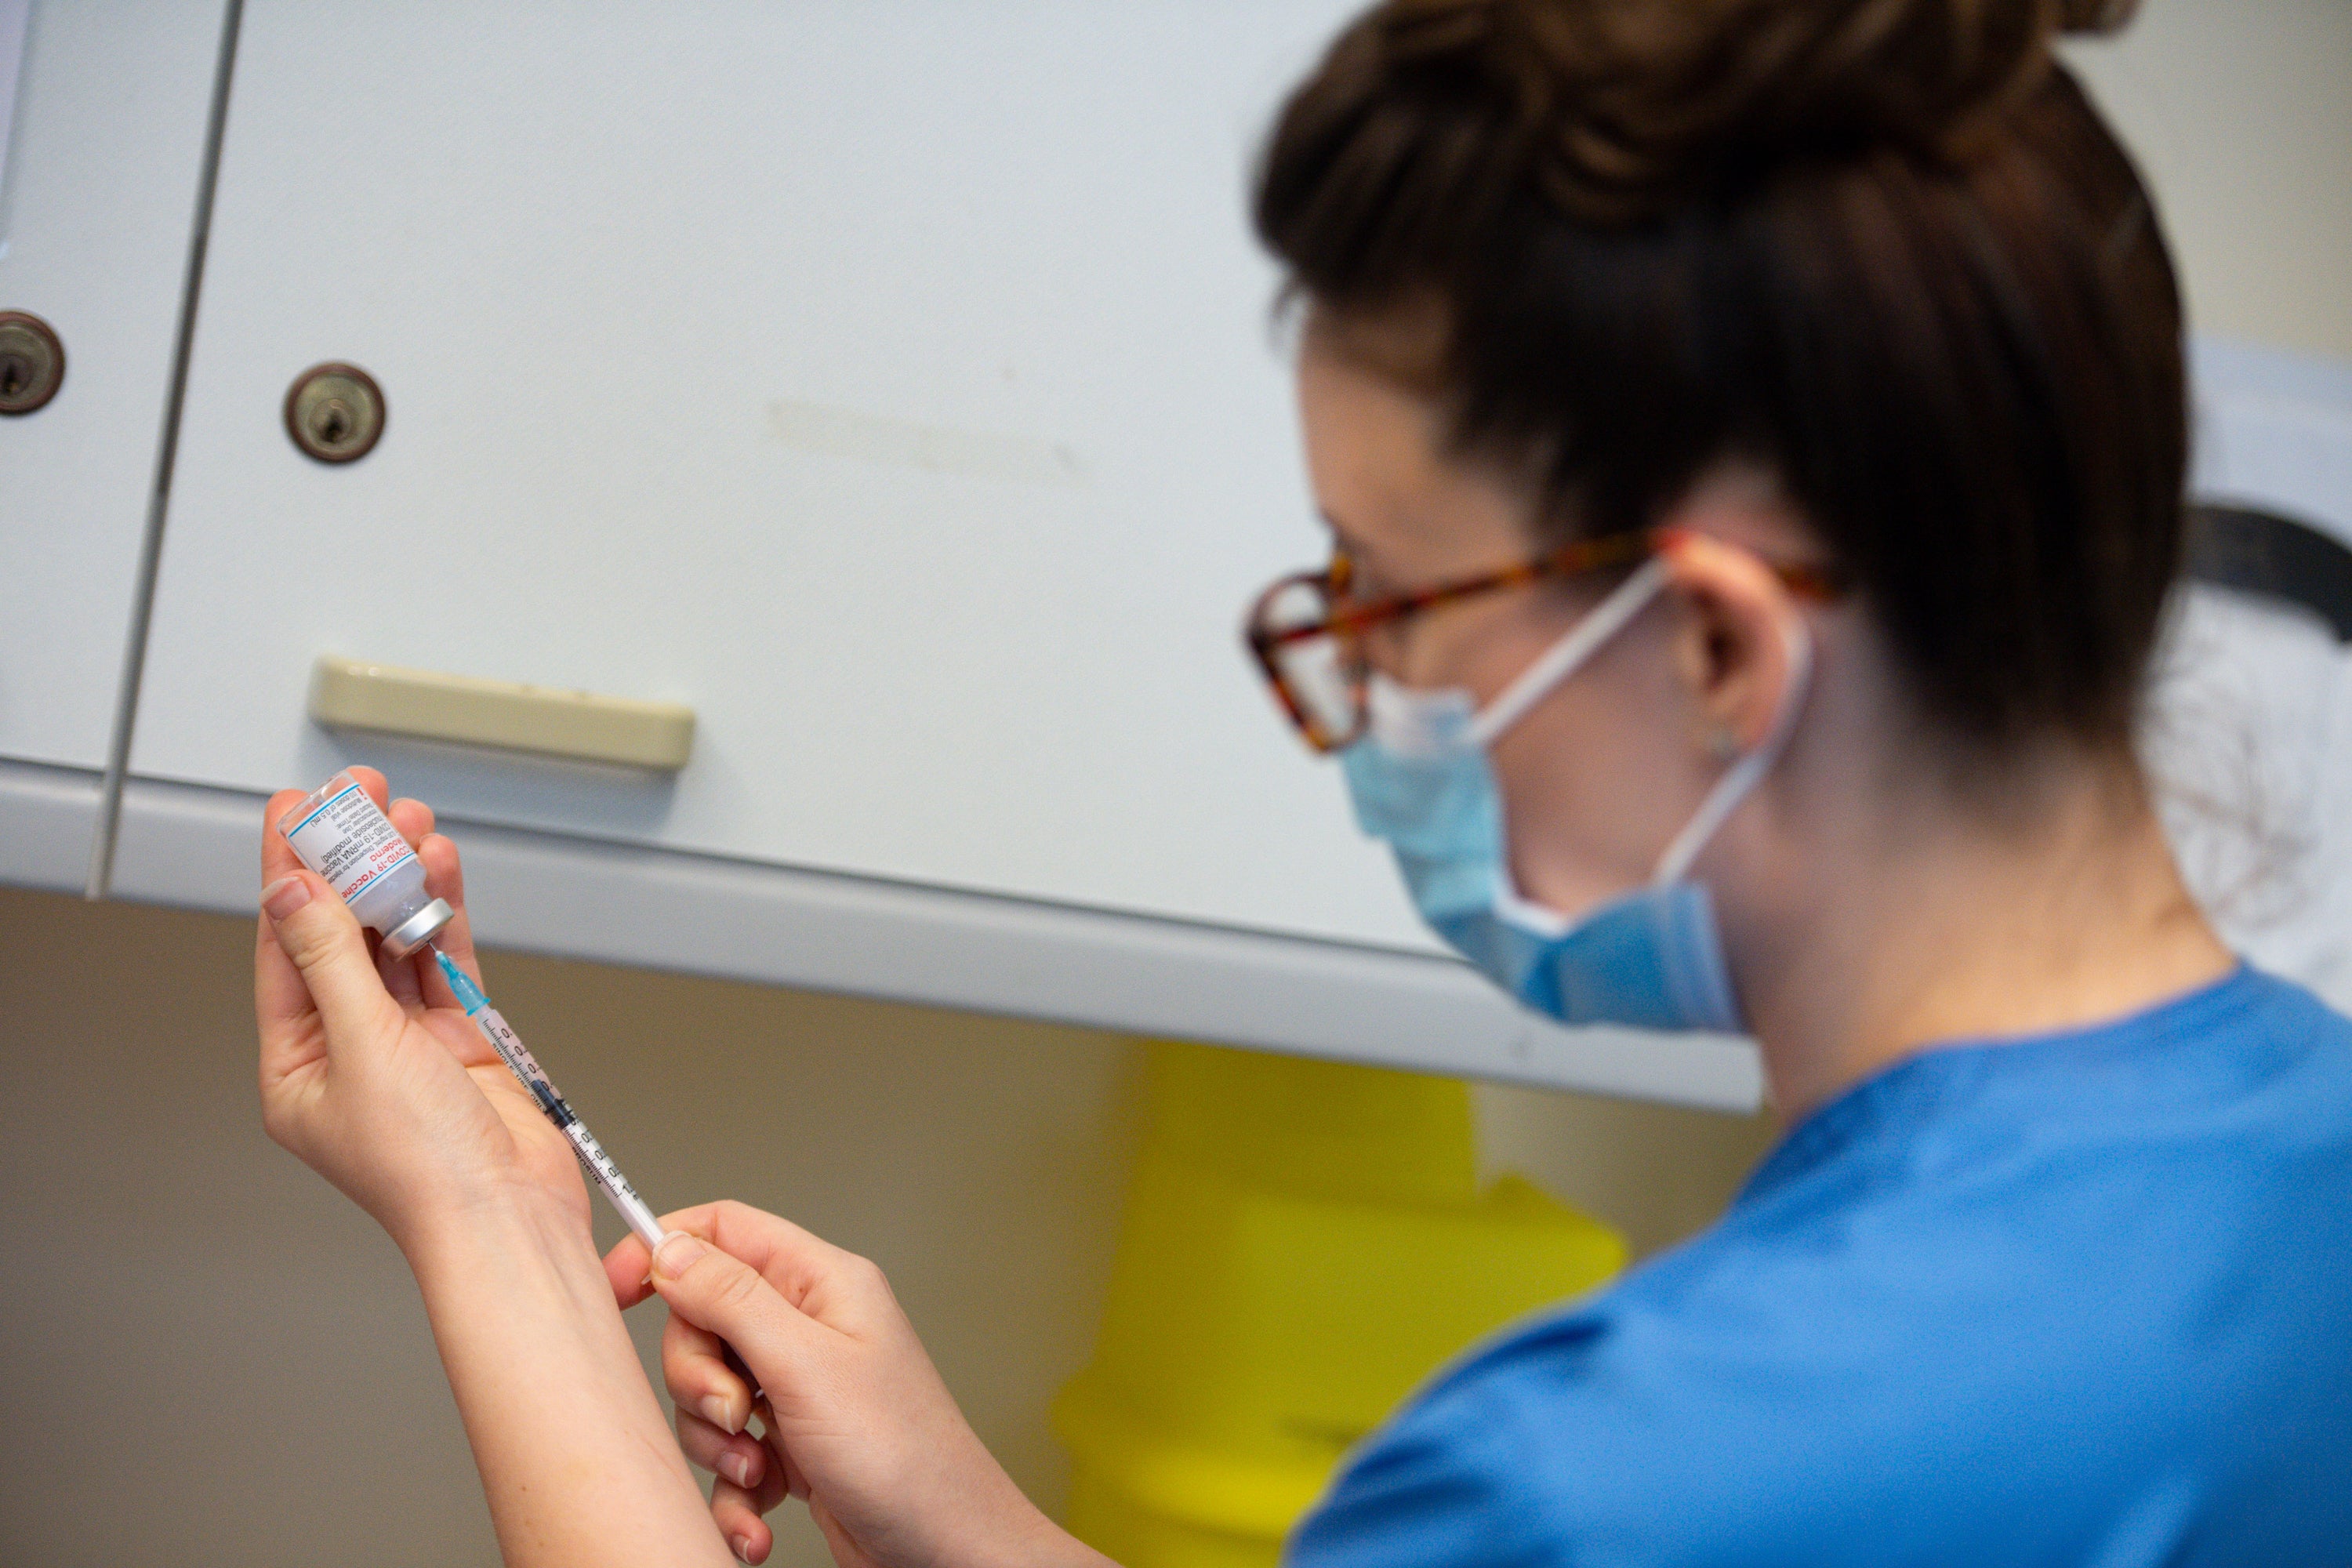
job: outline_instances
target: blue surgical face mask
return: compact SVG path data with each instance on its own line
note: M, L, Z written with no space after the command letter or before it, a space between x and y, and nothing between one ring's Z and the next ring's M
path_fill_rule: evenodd
M1570 920L1517 896L1507 870L1501 798L1487 760L1487 746L1637 615L1665 584L1667 566L1654 558L1594 608L1482 711L1466 690L1407 689L1375 674L1369 688L1369 731L1341 758L1359 821L1365 832L1388 843L1421 915L1436 933L1524 1005L1570 1024L1612 1023L1659 1029L1740 1032L1744 1027L1707 889L1688 876L1689 867L1725 819L1772 765L1793 727L1810 671L1810 644L1801 626L1792 633L1791 678L1780 709L1763 743L1735 760L1660 858L1650 882Z

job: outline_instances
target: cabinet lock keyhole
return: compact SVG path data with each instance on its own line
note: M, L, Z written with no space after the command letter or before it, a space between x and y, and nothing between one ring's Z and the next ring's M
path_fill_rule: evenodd
M366 372L348 363L331 363L314 366L297 378L286 396L285 422L289 437L303 452L319 461L334 464L349 463L367 455L380 438L385 420L385 404L379 385Z
M65 369L65 352L54 330L39 317L22 311L0 310L0 416L19 416L32 413L52 400L62 382Z

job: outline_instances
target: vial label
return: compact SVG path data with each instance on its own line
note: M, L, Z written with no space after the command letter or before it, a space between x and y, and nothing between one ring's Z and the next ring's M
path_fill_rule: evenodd
M356 782L327 800L285 835L303 863L325 879L346 904L369 885L414 857L412 849Z

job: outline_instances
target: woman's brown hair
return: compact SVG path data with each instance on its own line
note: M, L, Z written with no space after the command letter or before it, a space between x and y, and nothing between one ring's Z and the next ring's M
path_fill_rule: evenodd
M2186 429L2179 296L2162 238L2136 171L2050 47L2063 26L2114 22L2116 7L2044 0L1386 0L1349 25L1284 108L1264 153L1255 192L1256 229L1311 305L1344 324L1431 313L1441 325L1428 363L1397 369L1440 396L1459 449L1533 472L1549 531L1607 532L1654 521L1713 465L1743 458L1770 468L1871 608L1932 721L1978 750L2059 734L2102 746L2126 743L2179 549Z

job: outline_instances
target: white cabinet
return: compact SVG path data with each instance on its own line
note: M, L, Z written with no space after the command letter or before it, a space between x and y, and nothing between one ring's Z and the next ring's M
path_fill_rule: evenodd
M1234 635L1247 596L1322 549L1300 472L1283 359L1267 329L1275 276L1245 230L1244 169L1273 102L1347 5L612 5L544 11L257 0L247 8L133 765L143 775L262 790L369 760L460 817L1169 918L1431 951L1380 855L1353 831L1332 769L1309 763L1275 721ZM305 684L320 653L692 705L697 755L674 781L326 733L305 718ZM383 385L390 415L381 445L348 468L309 461L287 439L278 407L296 374L320 360L354 361Z
M210 0L129 0L91 5L52 2L32 6L5 168L0 166L0 309L30 312L50 324L65 347L66 377L54 398L35 413L0 419L0 759L13 760L51 806L43 832L0 834L0 874L13 880L79 887L100 771L107 758L169 387L205 134L222 26L222 5Z
M364 760L436 805L469 847L473 896L487 936L572 953L1744 1107L1759 1082L1746 1045L1565 1034L1510 1009L1422 931L1381 851L1355 832L1335 767L1308 759L1276 717L1237 640L1241 610L1265 580L1320 557L1271 309L1276 277L1246 229L1246 170L1273 110L1354 0L632 5L393 7L338 0L252 0L246 9L116 869L125 894L245 908L257 795ZM320 654L692 706L694 757L672 778L324 731L306 719L305 685ZM279 410L297 374L330 359L372 372L389 405L383 441L362 461L331 468L296 451Z

